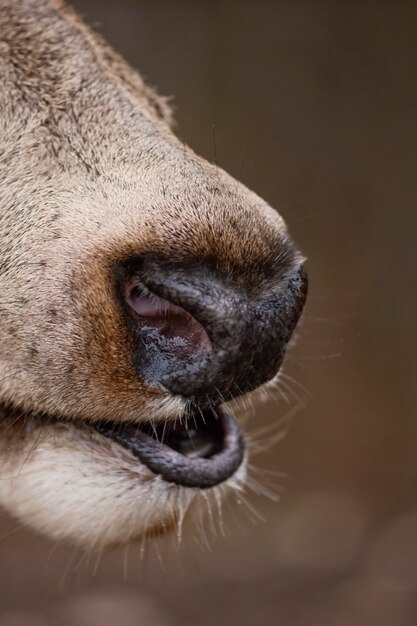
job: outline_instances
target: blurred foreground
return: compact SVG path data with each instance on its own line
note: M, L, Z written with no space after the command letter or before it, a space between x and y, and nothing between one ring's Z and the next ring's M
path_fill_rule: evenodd
M354 498L331 492L313 492L282 505L278 520L272 521L274 510L268 512L269 522L238 532L233 540L215 539L211 552L190 545L177 554L161 545L159 556L154 553L144 560L138 546L116 554L87 558L79 553L51 548L48 544L17 533L8 539L9 549L2 557L0 572L2 577L2 626L35 626L55 624L65 626L160 626L191 624L206 626L272 624L323 626L412 626L416 621L417 553L417 514L410 513L391 517L381 524L371 525L368 507Z

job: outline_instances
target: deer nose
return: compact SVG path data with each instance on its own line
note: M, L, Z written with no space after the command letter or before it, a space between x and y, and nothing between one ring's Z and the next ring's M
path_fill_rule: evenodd
M263 289L259 287L249 289L201 263L173 264L165 260L148 258L135 263L129 262L124 270L122 295L128 324L133 336L132 347L135 366L139 377L148 384L203 403L224 401L251 390L272 378L279 370L287 344L301 313L306 296L307 282L305 271L298 263L290 275L277 277L274 282Z
M206 331L201 323L182 307L149 291L145 285L139 283L134 279L130 279L125 287L125 298L131 310L136 316L137 324L143 335L149 334L154 335L154 339L159 337L158 343L161 350L164 346L166 352L170 352L173 357L186 361L191 359L194 353L208 353L211 349L211 343Z

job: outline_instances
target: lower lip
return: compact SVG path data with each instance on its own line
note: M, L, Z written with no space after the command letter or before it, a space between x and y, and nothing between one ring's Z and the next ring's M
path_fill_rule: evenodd
M214 439L211 449L213 453L209 456L204 456L210 448L206 445L195 449L195 453L190 453L188 445L186 454L173 448L140 429L137 424L123 425L106 422L101 422L93 425L97 431L127 449L155 474L160 476L166 481L181 486L190 488L207 489L222 483L233 476L242 463L245 453L245 446L241 429L235 420L221 408L217 407L214 416L213 411L207 412L206 419L216 420L210 425L201 426L205 414L195 416L203 432L211 427ZM194 427L194 419L189 423L194 433L198 435L198 427ZM171 439L168 435L166 440Z

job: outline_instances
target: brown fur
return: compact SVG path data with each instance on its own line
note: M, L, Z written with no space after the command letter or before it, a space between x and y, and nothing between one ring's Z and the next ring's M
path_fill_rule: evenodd
M150 251L168 253L172 259L196 258L209 262L251 292L269 280L265 268L280 267L285 274L301 260L294 251L283 246L288 234L281 217L258 197L218 168L197 156L171 133L171 113L165 100L155 94L130 67L58 0L0 0L0 401L19 412L44 414L83 422L94 419L131 420L170 417L182 402L149 388L138 379L133 367L128 338L108 275L113 263ZM4 495L4 505L43 529L49 524L35 520ZM74 536L70 533L46 529L58 536Z

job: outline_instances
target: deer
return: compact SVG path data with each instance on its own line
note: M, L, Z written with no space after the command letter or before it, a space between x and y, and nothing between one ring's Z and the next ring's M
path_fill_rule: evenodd
M304 257L291 238L283 218L262 199L216 165L197 155L175 135L171 106L61 0L0 0L0 506L14 517L51 538L90 548L120 545L176 527L209 499L220 501L244 490L248 480L250 449L242 422L227 409L231 401L272 385L279 374L288 344L300 317L308 293Z

